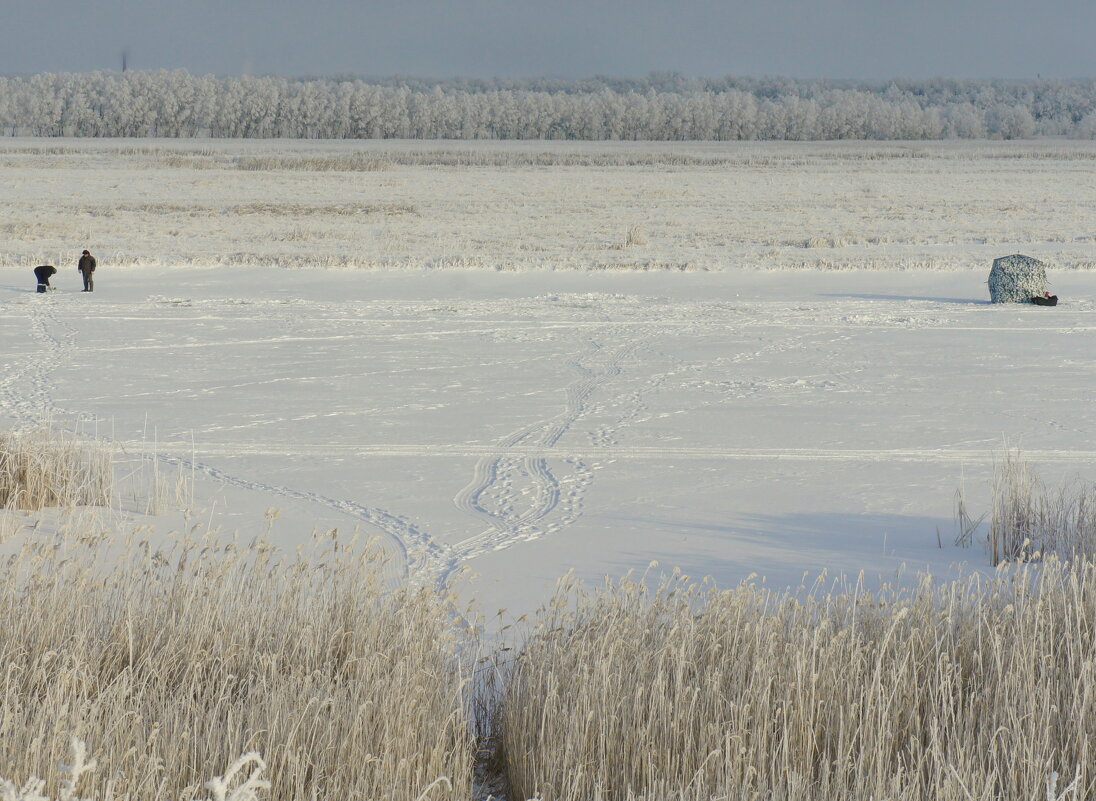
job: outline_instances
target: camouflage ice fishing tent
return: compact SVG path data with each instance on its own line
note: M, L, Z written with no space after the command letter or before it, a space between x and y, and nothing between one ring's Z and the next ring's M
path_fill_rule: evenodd
M994 260L988 283L992 303L1028 303L1034 297L1042 297L1047 289L1046 264L1036 259L1019 254L1015 254Z

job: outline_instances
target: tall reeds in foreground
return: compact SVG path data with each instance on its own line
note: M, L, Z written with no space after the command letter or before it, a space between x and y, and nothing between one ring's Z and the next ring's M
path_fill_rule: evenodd
M501 711L502 745L515 798L575 801L591 799L779 799L783 801L890 801L1031 799L1076 800L1096 797L1096 567L1048 563L1002 569L994 579L976 578L937 587L926 580L917 590L875 597L852 591L777 597L749 586L726 592L672 578L651 592L635 579L607 584L593 593L569 582L543 614L514 662Z
M328 537L314 555L280 553L263 544L224 543L212 537L114 539L85 529L30 542L0 568L0 777L38 776L54 787L72 736L81 739L99 762L96 771L83 777L81 797L145 800L204 797L203 783L242 754L259 752L269 767L271 799L468 799L471 795L473 747L462 694L464 688L447 599L427 590L393 589L383 583L381 559L375 549L348 547Z
M260 794L270 788L270 782L261 777L267 766L260 756L253 752L242 756L230 765L223 776L217 776L205 783L205 788L210 791L212 796L208 801L258 801ZM66 763L59 765L61 775L56 796L57 801L92 801L79 797L78 792L84 776L93 773L98 766L98 760L93 758L89 760L85 742L74 737L70 746L70 757ZM46 781L34 776L19 784L0 775L0 796L6 801L53 801L47 794Z
M61 506L109 505L113 486L112 455L107 447L97 442L80 440L47 429L31 434L0 433L0 508L30 510Z

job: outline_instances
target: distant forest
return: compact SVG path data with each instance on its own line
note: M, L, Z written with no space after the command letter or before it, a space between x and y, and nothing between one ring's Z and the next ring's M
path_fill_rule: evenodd
M100 137L349 138L616 140L916 140L958 138L1022 139L1037 136L1096 137L1096 79L1031 81L936 79L879 83L763 78L694 79L674 74L654 74L644 79L532 80L426 80L399 78L372 81L349 76L307 78L197 76L181 71L44 74L0 79L0 130L6 135Z

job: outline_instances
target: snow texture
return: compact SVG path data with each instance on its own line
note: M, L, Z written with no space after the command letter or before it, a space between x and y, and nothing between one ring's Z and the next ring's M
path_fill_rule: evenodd
M145 271L176 267L260 267L364 269L376 271L460 269L496 272L702 272L746 269L843 271L968 270L977 264L984 296L985 266L998 256L1019 251L1065 270L1096 270L1092 231L1096 184L1091 178L1096 142L977 143L946 141L905 145L845 142L776 143L312 141L145 140L32 140L0 136L1 264L29 271L38 263L58 266L61 284L86 246L107 266ZM985 198L1010 198L1007 212Z
M1046 264L1036 259L1019 254L994 259L988 283L992 303L1030 303L1033 297L1042 297L1047 290Z
M101 262L95 294L82 294L75 268L63 269L56 293L37 295L29 269L0 269L0 429L81 424L125 453L119 476L137 459L158 459L164 476L179 470L196 484L194 517L245 539L267 534L269 509L281 510L270 537L289 550L308 540L315 528L379 539L389 549L391 577L456 583L466 599L516 616L536 610L570 568L588 582L658 564L732 587L754 574L775 588L798 585L804 571L863 577L866 584L914 582L920 569L944 578L991 563L981 547L953 547L953 491L963 485L970 508L985 511L1003 431L1024 431L1023 451L1049 483L1093 475L1096 410L1077 389L1091 360L1090 332L1096 330L1096 272L1053 273L1069 303L1050 316L1023 304L992 306L984 295L984 272L893 272L553 273L295 271L268 268L132 270ZM162 532L187 524L181 515L151 522ZM0 559L21 541L0 542Z
M378 538L391 550L391 577L456 583L489 614L504 608L515 617L539 607L570 568L589 582L658 564L732 586L754 575L771 587L798 586L805 570L892 584L927 569L941 578L990 563L983 549L953 547L953 492L963 485L971 510L986 510L1003 432L1024 432L1019 445L1049 483L1093 476L1096 409L1084 395L1096 323L1096 272L1090 230L1096 183L1089 179L1096 143L863 144L473 143L187 142L50 141L50 145L5 136L0 148L3 253L0 260L0 430L33 430L42 423L94 432L133 461L150 460L193 481L202 524L295 547L319 528ZM984 264L1017 249L1054 266L1053 285L1067 301L1050 315L1024 304L990 306ZM318 169L365 154L403 159L384 171L354 173ZM75 261L86 246L100 259L95 293L82 294ZM57 264L56 292L36 295L33 266ZM442 151L475 160L473 167L436 165ZM237 169L236 161L261 157L284 169ZM718 166L672 167L683 156L723 160ZM194 525L165 511L157 530ZM568 167L579 156L610 166ZM985 197L1010 197L1007 214Z

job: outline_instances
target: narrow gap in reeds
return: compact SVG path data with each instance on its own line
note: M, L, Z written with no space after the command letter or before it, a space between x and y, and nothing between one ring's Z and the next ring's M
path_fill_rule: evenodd
M989 537L998 572L938 585L928 578L908 591L817 585L781 595L750 584L729 591L682 576L625 578L593 588L565 578L553 600L479 659L481 636L447 591L392 585L379 547L316 534L314 548L286 554L261 539L245 543L215 535L114 535L86 516L60 514L55 532L33 531L0 566L0 777L39 777L51 787L73 781L74 741L99 762L80 776L80 796L124 801L203 798L217 770L277 801L306 798L379 798L421 801L498 797L552 801L755 801L872 801L1040 799L1078 801L1096 796L1096 568L1092 561L1092 490L1078 485L1052 493L1015 458L998 467ZM960 540L970 542L978 527L959 495Z

